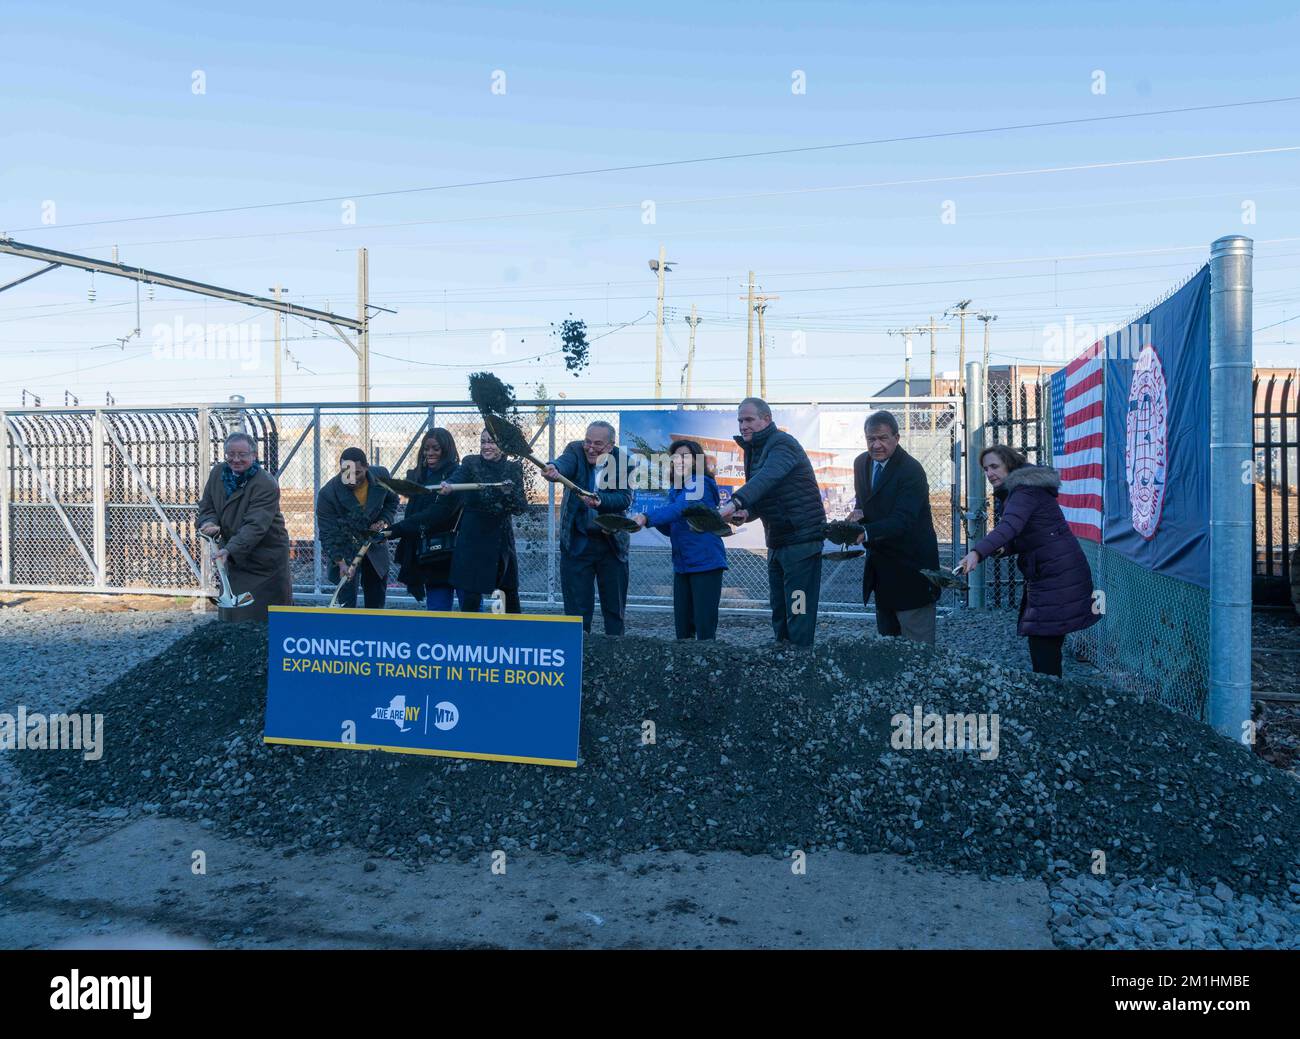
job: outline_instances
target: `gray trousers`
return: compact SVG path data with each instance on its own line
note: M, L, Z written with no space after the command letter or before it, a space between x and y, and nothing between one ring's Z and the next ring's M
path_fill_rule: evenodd
M814 642L820 590L822 563L822 544L821 540L768 550L769 599L776 642L788 641L796 645L811 646Z
M878 632L884 636L901 636L912 641L936 645L936 608L934 604L908 610L894 610L876 604L876 615Z

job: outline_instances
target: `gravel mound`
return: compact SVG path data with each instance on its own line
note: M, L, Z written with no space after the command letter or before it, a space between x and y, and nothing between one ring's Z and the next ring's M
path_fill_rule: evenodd
M523 848L605 858L654 849L785 854L831 848L908 853L928 862L988 875L1063 876L1087 871L1102 850L1110 880L1149 875L1281 896L1300 879L1300 785L1194 721L1094 686L1043 678L902 643L830 641L812 651L594 636L586 642L580 766L575 770L438 758L263 745L266 628L209 622L88 698L80 710L104 713L107 750L99 763L43 754L17 755L19 766L53 803L103 811L148 811L185 816L285 851L347 844L411 862ZM999 714L1000 753L990 761L973 751L895 749L890 718L918 706L926 712ZM644 720L656 722L656 743L642 744Z
M1184 874L1176 883L1167 880L1150 884L1135 879L1117 883L1091 876L1065 878L1050 891L1053 915L1049 923L1056 944L1067 948L1300 949L1300 884L1291 884L1287 893L1269 899L1238 893L1224 883L1194 886Z

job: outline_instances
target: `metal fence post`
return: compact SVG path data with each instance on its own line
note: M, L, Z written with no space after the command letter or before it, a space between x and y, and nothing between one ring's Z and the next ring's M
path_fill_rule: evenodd
M950 527L951 553L950 566L955 566L961 558L962 535L961 508L961 492L963 457L962 437L957 434L955 416L950 431L950 458L952 468L950 482L950 510L951 520Z
M313 592L317 595L321 594L322 586L322 570L321 545L316 515L315 500L321 486L321 410L318 405L313 412L313 474L311 498L313 530Z
M198 439L197 443L196 474L196 486L200 489L199 493L201 498L212 464L211 419L209 408L199 407L196 413ZM204 590L210 589L212 580L210 554L204 550L200 555L200 569L202 585Z
M971 361L966 366L965 430L966 434L966 465L967 553L983 536L985 531L984 506L986 500L985 480L980 464L980 455L985 445L985 393L983 368L981 362ZM982 561L972 574L968 576L968 607L981 610L985 604L985 565Z
M1211 247L1210 276L1210 665L1208 721L1216 730L1234 740L1243 740L1251 714L1251 612L1253 459L1252 340L1252 239L1234 235L1217 239Z
M556 484L548 481L547 488L547 601L549 606L555 603L555 585L557 554L555 504ZM556 408L553 403L549 406L548 423L548 450L547 461L554 460L556 456Z
M4 458L5 468L0 485L0 585L10 584L11 568L10 515L10 484L12 479L13 465L9 441L7 415L0 409L0 457Z
M92 475L93 527L92 556L97 564L94 578L96 590L105 590L107 583L107 521L104 473L105 469L105 444L104 416L101 409L96 408L93 413L92 424Z

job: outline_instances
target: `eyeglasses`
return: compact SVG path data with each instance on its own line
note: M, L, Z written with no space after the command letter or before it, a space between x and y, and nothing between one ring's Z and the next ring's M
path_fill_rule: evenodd
M250 459L254 457L254 454L250 452L225 452L225 459L234 461Z

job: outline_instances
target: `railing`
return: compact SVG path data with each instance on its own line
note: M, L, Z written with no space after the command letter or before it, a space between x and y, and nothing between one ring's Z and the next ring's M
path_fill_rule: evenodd
M201 489L229 431L245 430L258 442L260 460L279 478L282 508L291 540L291 570L296 593L307 601L331 593L315 527L315 495L335 472L342 448L359 444L361 410L357 404L231 404L141 409L31 409L0 412L0 454L8 469L0 491L0 588L68 591L139 592L201 596L211 587L194 523ZM907 432L903 445L923 463L930 478L932 512L944 559L960 557L953 445L961 437L955 398L914 398L816 404L804 402L774 404L779 422L783 411L809 416L808 429L834 429L835 450L805 442L824 462L823 495L832 518L851 510L851 477L845 478L845 461L866 447L861 435L864 415L881 407L892 409ZM436 426L449 429L462 455L477 451L482 422L472 404L452 401L370 404L368 457L400 476L413 466L422 434ZM734 409L735 401L633 400L531 401L521 404L518 419L541 457L554 458L571 441L581 439L589 422L600 419L621 427L649 411ZM522 601L535 606L559 606L561 598L558 566L558 492L525 463L532 509L516 521ZM672 601L670 549L644 535L634 538L629 603L662 608ZM759 611L767 609L766 551L753 548L730 548L723 608ZM828 612L861 613L861 559L824 566L821 606ZM397 602L405 595L394 576L392 591Z
M1253 382L1254 473L1253 518L1254 539L1253 596L1257 603L1289 604L1293 554L1300 543L1297 527L1300 522L1300 511L1297 507L1297 469L1300 464L1300 389L1295 375L1288 374L1283 378L1273 374L1265 380L1257 376Z

